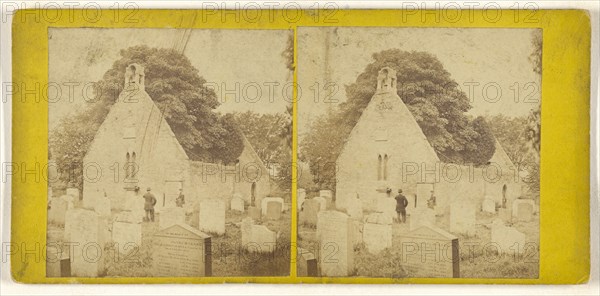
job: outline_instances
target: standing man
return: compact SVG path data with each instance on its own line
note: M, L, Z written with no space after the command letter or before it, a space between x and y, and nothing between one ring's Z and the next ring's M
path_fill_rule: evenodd
M144 208L146 213L146 217L143 219L146 221L150 221L154 222L154 207L157 201L155 197L151 192L151 188L149 187L148 186L147 191L147 193L142 197L145 199L145 203Z
M429 200L428 201L428 207L432 209L434 209L436 205L436 196L434 195L434 191L431 191L431 195Z
M185 205L185 200L184 195L181 187L179 190L179 194L176 200L176 206L179 207L183 207L184 203Z
M402 189L398 189L398 194L395 198L396 202L396 211L398 214L398 220L402 223L406 223L406 208L408 205L408 201L406 197L402 194Z

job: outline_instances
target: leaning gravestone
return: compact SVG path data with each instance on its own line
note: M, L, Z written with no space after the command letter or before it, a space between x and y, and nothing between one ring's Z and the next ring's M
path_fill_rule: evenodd
M299 219L301 224L310 225L308 226L313 226L317 225L317 216L321 209L321 206L319 202L313 199L308 199L304 202L303 206L303 210L299 213Z
M363 238L367 251L372 254L377 254L383 250L392 247L392 220L388 218L386 214L382 213L371 213L365 220L363 228Z
M105 245L108 239L106 220L101 218L96 212L84 209L72 209L67 212L65 231L66 240L74 246L72 250L71 259L71 274L75 277L97 277L102 276L105 271L105 254L103 253Z
M209 199L200 201L199 216L199 229L204 232L213 233L220 235L225 234L225 204L223 200L217 199Z
M185 224L185 210L180 207L169 207L163 209L159 215L159 229L164 229L177 224Z
M333 211L322 211L318 213L317 232L317 237L320 248L320 264L322 276L343 277L350 275L354 269L354 256L352 232L352 221L347 215L341 212Z
M281 211L283 211L284 207L284 202L283 198L277 197L266 197L261 200L261 211L263 216L266 215L267 215L267 207L268 203L272 202L276 202L281 204Z
M519 232L516 228L512 227L505 226L503 222L497 219L492 223L491 230L491 243L497 245L499 254L505 253L510 254L519 253L523 253L526 239L526 234Z
M482 210L483 212L494 213L496 212L496 205L494 200L486 197L486 198L483 199L482 204Z
M439 228L431 226L423 226L400 236L401 264L407 272L409 277L436 278L456 278L460 277L459 266L460 259L459 252L459 246L457 237Z
M153 236L154 240L154 255L153 266L155 276L162 277L193 277L212 276L211 237L185 224L178 224L159 231Z
M535 207L534 201L530 199L517 199L513 201L512 210L513 220L520 221L528 222L532 220Z
M244 200L241 198L237 196L235 196L231 199L230 206L232 211L236 211L242 213L245 211L244 204Z
M435 210L428 208L418 208L414 209L410 216L409 221L409 230L411 231L416 229L424 225L431 226L436 226L436 221Z
M266 215L267 219L272 220L279 220L281 217L282 208L282 204L278 202L270 201L271 202L267 202L267 210Z
M476 218L476 211L474 205L469 201L457 201L450 205L450 232L470 235L475 232Z
M118 250L120 254L126 255L132 252L137 252L141 248L142 242L142 226L140 223L136 223L122 222L117 221L113 223L112 230L112 240L116 245Z
M68 208L68 202L60 198L52 198L50 204L50 208L48 212L48 221L59 225L64 225L65 223L65 218L66 212Z
M307 250L302 248L297 248L297 277L318 277L318 263L316 258L313 253Z
M325 198L318 196L320 197L314 197L313 200L318 202L320 206L320 211L325 211L327 208L327 200Z

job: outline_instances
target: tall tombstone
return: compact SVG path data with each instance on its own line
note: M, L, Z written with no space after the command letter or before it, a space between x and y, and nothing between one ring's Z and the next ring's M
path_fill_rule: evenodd
M266 197L261 200L261 211L263 216L266 215L267 215L267 207L268 203L272 202L276 202L281 204L281 211L283 211L285 206L284 207L284 202L283 198L277 197Z
M363 236L364 228L364 224L360 220L352 219L352 230L353 246L361 245L364 241Z
M164 229L177 224L185 224L185 219L186 215L185 213L185 209L180 207L167 207L162 210L158 217L159 225L159 229Z
M268 203L267 201L267 208L266 215L267 219L272 220L279 220L281 217L282 208L282 204L278 202L273 201L269 201Z
M103 275L106 269L105 264L106 254L104 254L104 249L105 245L108 240L107 225L106 220L101 218L96 212L79 208L67 210L65 229L66 240L73 245L73 252L71 255L71 274L75 277L98 277Z
M320 207L320 211L325 211L327 208L327 199L324 198L320 196L319 197L315 197L312 199L318 202Z
M456 201L450 205L450 232L455 233L465 234L469 235L475 232L476 218L476 210L474 206L471 201L465 200L460 201Z
M118 248L120 254L127 255L132 252L138 252L142 245L142 223L132 223L128 222L114 221L112 228L112 240Z
M218 235L221 235L225 233L225 202L220 199L208 199L200 201L199 212L199 230L210 233L214 233Z
M496 205L494 200L489 197L485 196L487 197L483 199L481 207L483 212L492 213L496 213Z
M503 253L509 254L520 253L524 252L524 248L526 241L526 235L522 233L515 228L506 226L504 224L500 219L496 219L492 224L491 229L491 243L495 245L498 249L498 253L502 254Z
M320 248L320 264L322 276L339 277L343 277L351 275L354 270L354 256L352 232L352 222L348 215L341 212L333 211L322 211L318 213L317 230L317 237Z
M377 198L377 207L376 211L384 214L389 217L393 220L397 217L397 212L395 211L396 207L396 201L394 198L388 197Z
M422 226L405 234L401 235L399 248L402 254L400 263L407 272L409 277L430 278L460 278L460 270L459 265L460 261L459 244L457 237L439 228L432 226Z
M434 226L436 225L436 221L435 210L428 208L417 208L419 209L414 209L409 218L409 230L411 231L416 229L423 225Z
M297 211L300 211L303 204L306 198L306 190L302 188L299 188L297 191Z
M383 250L392 247L392 220L384 213L371 213L365 220L363 227L363 238L367 251L373 254L377 254Z
M304 224L310 226L316 226L317 224L317 216L318 214L321 210L321 204L317 201L314 199L308 199L304 202L302 211L299 214L299 220L301 224Z
M318 277L318 262L314 254L306 249L301 248L297 248L297 277Z
M237 211L235 212L243 213L245 212L244 201L241 197L235 196L231 199L230 203L230 207L232 211Z
M161 230L154 234L154 254L153 267L155 276L160 277L203 277L212 275L211 237L185 224L178 224Z
M60 225L64 225L65 224L65 220L66 212L68 208L68 202L60 198L52 198L50 204L50 208L48 212L48 222Z
M252 226L254 225L254 221L251 217L247 217L243 219L242 219L240 228L241 230L241 240L242 248L246 250L246 245L248 245L251 241L252 235L251 230L252 232Z
M517 221L521 221L528 222L532 220L535 207L535 202L531 199L515 199L512 204L512 214L513 220Z

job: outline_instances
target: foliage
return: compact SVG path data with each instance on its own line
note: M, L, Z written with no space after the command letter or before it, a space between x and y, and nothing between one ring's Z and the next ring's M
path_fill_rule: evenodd
M82 186L80 166L93 138L123 88L125 67L132 63L137 63L145 67L145 89L162 112L178 140L190 158L194 160L229 163L234 162L243 150L241 135L230 117L222 117L213 110L219 106L219 102L214 91L204 85L206 81L192 65L188 58L172 49L150 48L146 46L135 46L120 51L121 56L96 84L96 101L86 108L69 117L65 117L50 134L50 149L54 154L61 177L68 177L69 168L73 166L77 167L74 179L70 179L79 187Z
M301 152L311 166L311 172L316 176L323 173L323 166L335 162L346 139L376 90L378 71L386 65L397 71L398 94L411 112L430 143L442 161L462 164L469 163L480 165L486 163L493 154L495 148L493 138L487 135L483 119L473 122L466 113L472 107L465 93L460 90L457 83L434 55L424 52L391 49L373 54L374 62L368 65L353 84L346 86L347 101L341 104L338 109L315 121L309 134L305 135ZM334 172L328 172L325 177L319 179L320 185L328 187L335 183Z

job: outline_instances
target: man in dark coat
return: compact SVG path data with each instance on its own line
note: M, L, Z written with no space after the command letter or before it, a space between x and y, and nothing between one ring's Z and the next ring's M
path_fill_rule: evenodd
M148 186L147 191L147 193L142 197L146 200L145 201L144 209L146 213L145 221L150 221L154 222L154 207L157 202L156 198L155 197L151 192L151 188L149 187Z
M402 194L402 189L398 189L398 194L395 198L396 202L396 211L398 214L398 219L400 223L406 223L406 208L408 205L408 201L406 197Z

